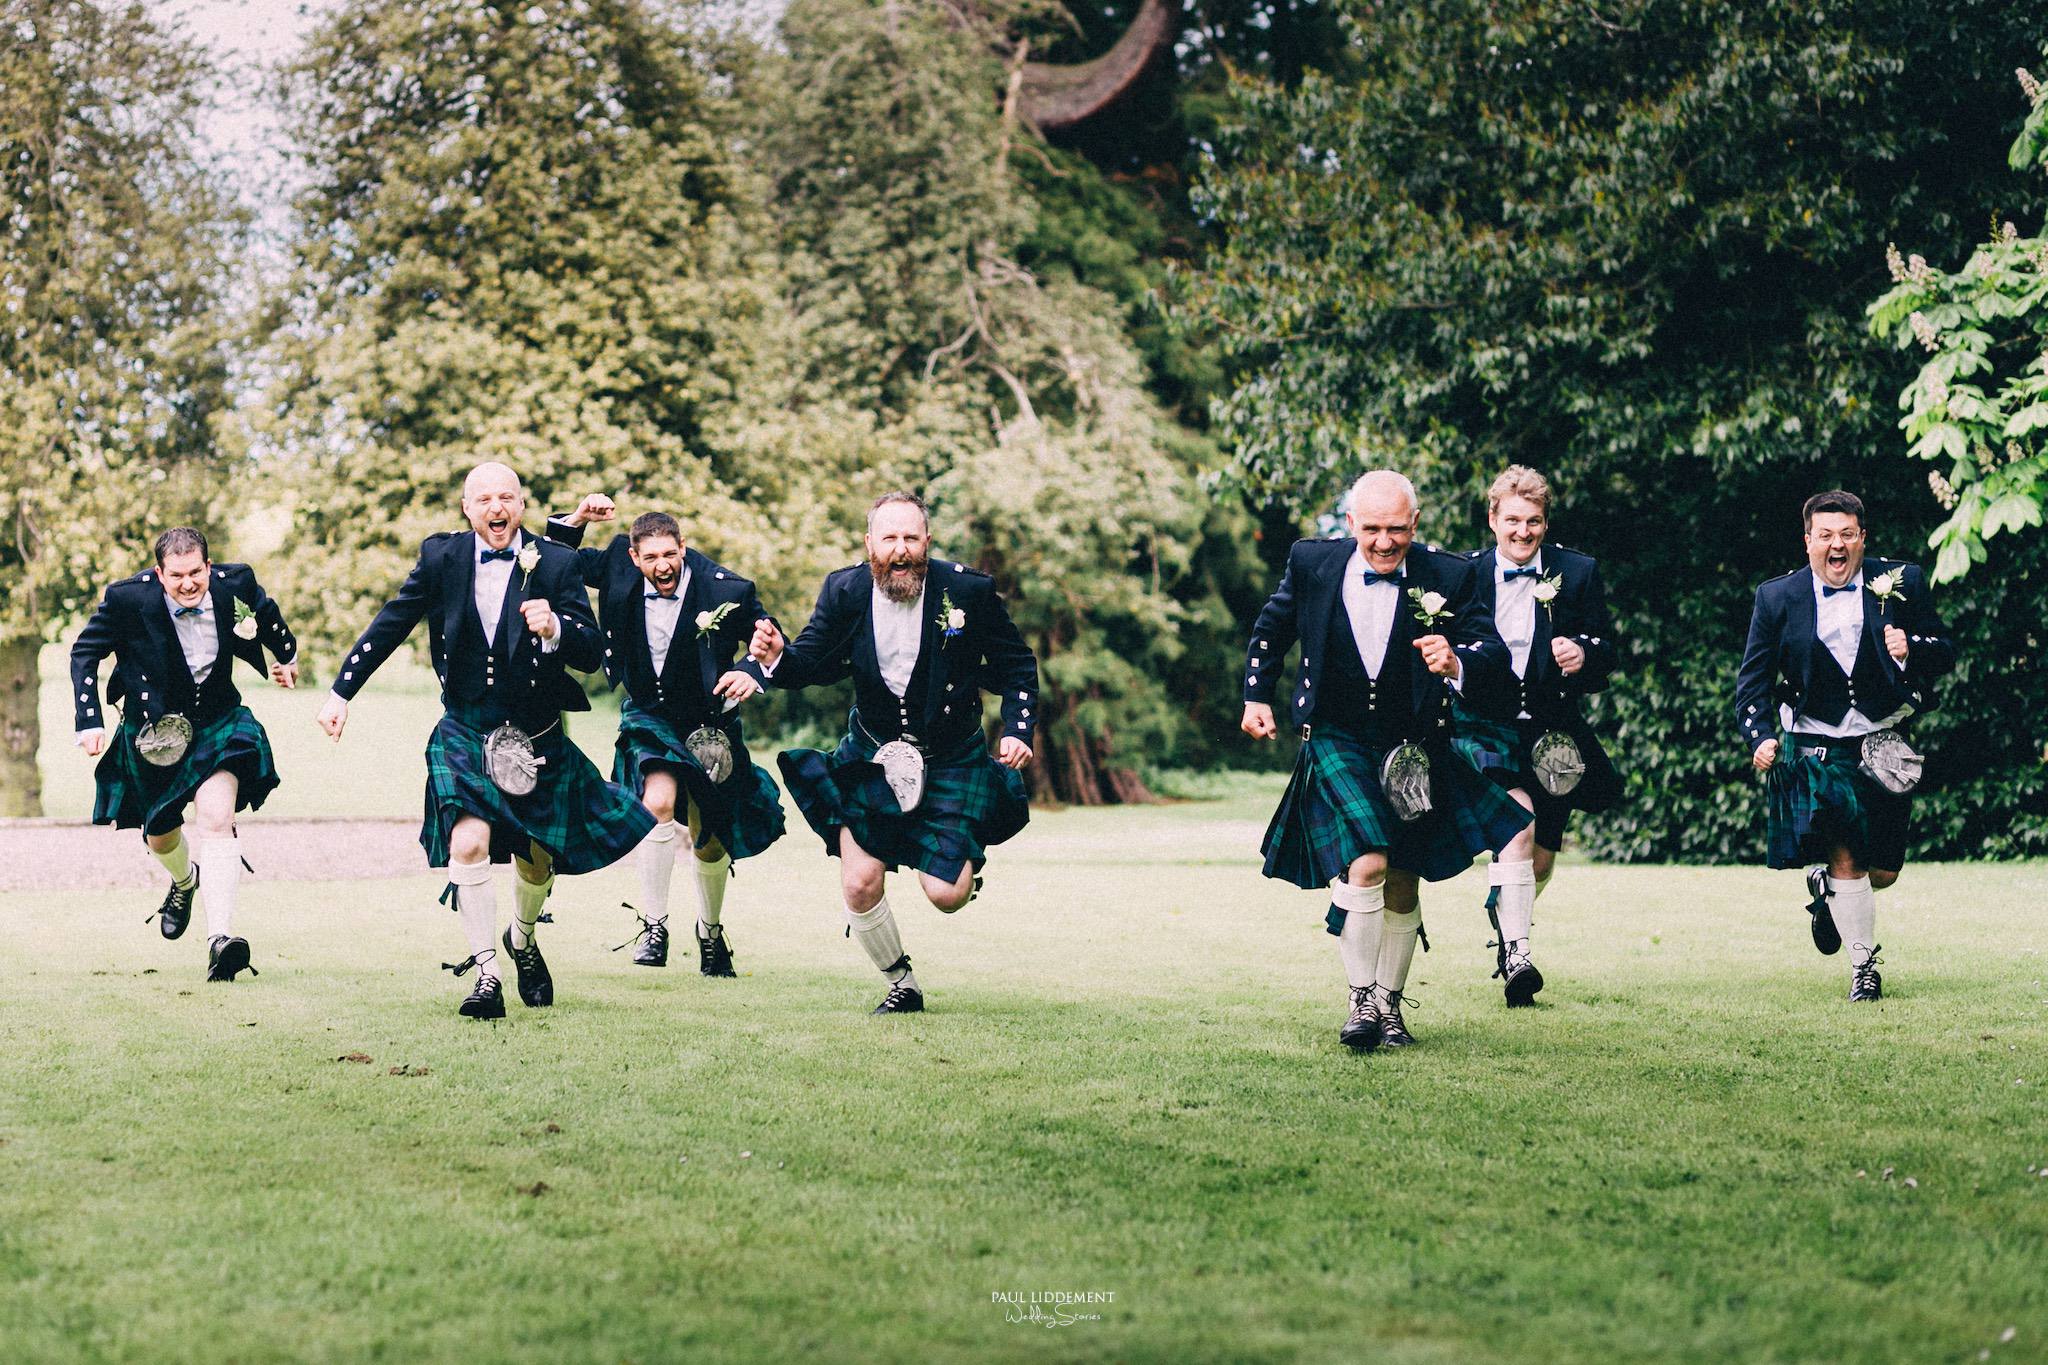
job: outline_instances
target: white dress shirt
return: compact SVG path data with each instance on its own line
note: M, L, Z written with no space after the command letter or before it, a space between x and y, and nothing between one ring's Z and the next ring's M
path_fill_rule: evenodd
M177 615L181 605L166 592L164 598L166 610L170 615L194 685L203 685L213 670L219 651L218 628L211 596L203 596L197 605L200 612L181 617Z
M500 622L508 582L517 568L516 555L528 543L523 536L516 535L509 547L515 554L515 560L483 560L482 556L488 548L479 536L475 543L475 552L478 556L473 586L474 604L487 646L494 641ZM560 645L561 625L556 617L554 637L542 641L542 653L553 653ZM524 629L523 617L514 629Z
M1852 675L1864 628L1863 576L1860 570L1846 586L1853 591L1826 593L1824 581L1816 574L1813 579L1817 637L1846 675ZM1874 720L1852 706L1838 723L1828 723L1803 715L1794 715L1790 704L1780 704L1781 723L1795 732L1842 738L1865 735L1894 725L1913 712L1909 703L1883 721Z
M1535 589L1543 570L1540 549L1527 566L1538 571L1535 577L1524 575L1511 580L1505 576L1510 569L1520 569L1496 549L1494 568L1496 587L1495 625L1504 643L1508 646L1516 676L1525 678L1534 637L1536 612Z
M681 612L691 579L690 571L686 566L680 575L672 599L649 594L644 600L644 624L654 672L658 678L663 672L666 660L679 625ZM652 585L643 581L643 592L651 593Z
M1398 584L1380 581L1368 585L1363 577L1368 567L1362 550L1355 550L1345 567L1342 591L1344 605L1361 660L1369 677L1376 680L1384 663L1396 612L1401 602L1401 589Z
M919 657L923 623L924 594L922 590L914 601L900 604L887 597L879 586L871 586L871 619L877 660L882 679L893 695L902 698L905 694Z

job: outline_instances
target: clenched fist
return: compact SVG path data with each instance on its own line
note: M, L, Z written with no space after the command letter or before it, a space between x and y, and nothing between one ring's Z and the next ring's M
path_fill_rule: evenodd
M554 639L559 633L559 621L549 602L544 599L527 599L520 604L520 611L525 621L527 629L543 641Z
M773 668L779 661L787 642L785 638L772 620L764 617L757 622L749 648L749 655L766 667Z
M1255 739L1270 739L1277 736L1278 728L1271 705L1253 702L1245 704L1240 730Z
M617 516L612 498L602 494L591 494L585 496L575 510L564 519L573 526L612 521Z
M1448 678L1457 678L1460 673L1460 664L1448 639L1440 634L1431 634L1415 640L1414 645L1422 654L1425 665L1431 673Z

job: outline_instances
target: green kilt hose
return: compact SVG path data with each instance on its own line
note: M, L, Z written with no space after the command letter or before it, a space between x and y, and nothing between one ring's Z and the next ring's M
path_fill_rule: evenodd
M1433 882L1449 879L1468 869L1479 855L1500 851L1530 822L1531 816L1453 749L1432 751L1432 811L1411 823L1401 821L1383 793L1379 772L1388 749L1370 746L1336 727L1318 725L1302 746L1292 776L1264 838L1265 876L1317 891L1346 876L1350 863L1369 851L1384 850L1390 865Z
M124 718L112 734L95 770L95 803L91 822L125 829L140 827L148 836L160 836L182 827L184 809L200 786L217 771L229 771L238 779L236 811L259 808L280 783L265 730L246 706L236 706L215 720L196 727L187 753L174 765L158 767L143 760L134 745L140 726Z
M786 826L779 791L770 773L753 762L736 725L724 731L733 751L733 771L723 784L716 784L688 748L680 727L658 713L642 707L629 697L623 703L612 778L614 783L641 796L649 770L673 773L688 799L696 805L704 832L717 840L735 862L762 852L783 835Z
M990 758L984 738L977 731L967 742L942 755L928 755L923 796L915 811L902 811L878 764L871 761L879 746L856 721L835 751L785 750L777 760L791 796L830 854L839 856L839 829L848 829L861 847L892 869L909 865L946 882L956 882L969 865L979 872L986 862L986 848L1011 838L1028 824L1029 806L1021 776Z
M1610 808L1618 796L1610 765L1590 754L1588 742L1570 729L1588 761L1588 770L1572 793L1562 797L1552 796L1535 776L1532 760L1533 744L1546 733L1562 728L1532 720L1504 721L1478 715L1454 701L1454 749L1486 777L1505 790L1521 789L1533 798L1536 844L1548 849L1560 849L1570 816L1576 811L1596 812Z
M437 725L425 750L428 770L421 841L431 867L446 867L450 860L450 836L457 818L464 813L486 820L491 826L491 861L500 862L529 855L528 840L548 851L557 873L580 874L603 868L630 853L654 827L653 817L630 790L605 781L590 759L569 739L560 720L532 738L535 755L543 760L536 789L523 796L509 796L490 780L484 757L484 740L489 731L448 712Z
M1775 869L1799 868L1827 862L1836 846L1844 846L1861 867L1895 871L1903 867L1912 796L1892 793L1859 770L1861 738L1843 739L1783 734L1779 759L1766 773L1768 804L1768 865Z

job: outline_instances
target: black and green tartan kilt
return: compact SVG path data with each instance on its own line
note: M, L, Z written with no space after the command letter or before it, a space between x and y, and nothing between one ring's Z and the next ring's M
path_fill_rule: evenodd
M95 800L92 823L142 829L146 835L162 835L182 826L184 809L201 785L217 771L230 771L238 780L236 811L259 808L280 783L265 730L246 706L237 706L213 721L197 727L185 756L176 764L160 768L143 760L134 745L140 726L124 719L112 734L95 770Z
M1781 870L1828 862L1836 846L1846 847L1859 866L1892 872L1903 868L1912 796L1892 793L1860 771L1860 741L1782 734L1779 759L1766 774L1768 866ZM1826 756L1801 753L1801 749L1827 748Z
M550 854L556 873L580 874L603 868L631 852L653 828L654 819L630 789L605 781L593 763L569 738L559 721L541 733L530 730L536 755L543 759L535 789L522 797L508 796L491 781L485 764L484 741L489 730L444 713L425 749L428 772L420 841L433 868L448 865L451 832L459 815L471 814L490 823L492 862L529 857L529 840Z
M1573 734L1588 768L1579 785L1565 797L1552 796L1535 776L1532 757L1534 742L1556 727L1533 720L1504 721L1476 714L1453 701L1454 749L1491 781L1505 790L1522 790L1533 799L1536 844L1548 849L1559 850L1571 815L1578 810L1598 811L1612 807L1620 782L1609 761L1588 735Z
M717 840L736 862L762 852L783 835L786 826L778 787L766 769L752 763L736 722L724 730L733 748L734 769L724 784L716 784L688 748L681 728L666 718L628 699L623 703L612 781L642 796L649 770L673 773L688 800L696 805L704 833Z
M1301 748L1291 779L1263 840L1264 875L1315 891L1345 876L1351 863L1367 852L1384 850L1391 866L1434 882L1449 879L1468 869L1479 855L1500 851L1531 821L1531 816L1454 749L1432 750L1432 811L1412 822L1401 821L1384 795L1379 772L1388 749L1371 746L1334 727L1318 725Z
M839 830L848 829L860 847L889 867L912 866L945 882L956 882L968 866L978 871L985 865L987 848L1011 838L1028 824L1029 806L1021 776L993 760L980 733L946 754L927 757L924 794L916 810L903 813L873 756L879 746L856 725L830 755L818 750L786 750L778 757L786 788L830 855L839 855Z

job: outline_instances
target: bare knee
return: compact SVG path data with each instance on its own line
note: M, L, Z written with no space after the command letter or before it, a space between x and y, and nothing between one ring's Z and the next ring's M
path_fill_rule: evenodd
M466 816L458 819L450 835L450 855L453 862L469 864L487 861L490 851L490 830L487 822Z
M1872 869L1869 874L1873 890L1883 890L1896 883L1900 875L1899 871L1889 871Z
M1386 878L1385 909L1395 913L1410 913L1419 907L1419 882L1416 874L1390 869Z
M1533 844L1533 870L1535 878L1539 881L1545 881L1552 875L1558 851Z
M1388 866L1384 851L1372 851L1362 855L1351 863L1347 871L1346 881L1353 886L1369 887L1378 885L1387 878Z
M882 899L885 885L884 871L878 864L870 866L841 862L842 892L849 908L862 913L872 910Z
M940 911L951 912L957 910L967 903L973 892L973 869L966 868L958 880L949 884L927 874L921 878L924 891L931 904Z
M643 794L643 804L657 822L667 822L673 820L675 809L675 800L672 792L664 793L658 792L651 785Z

